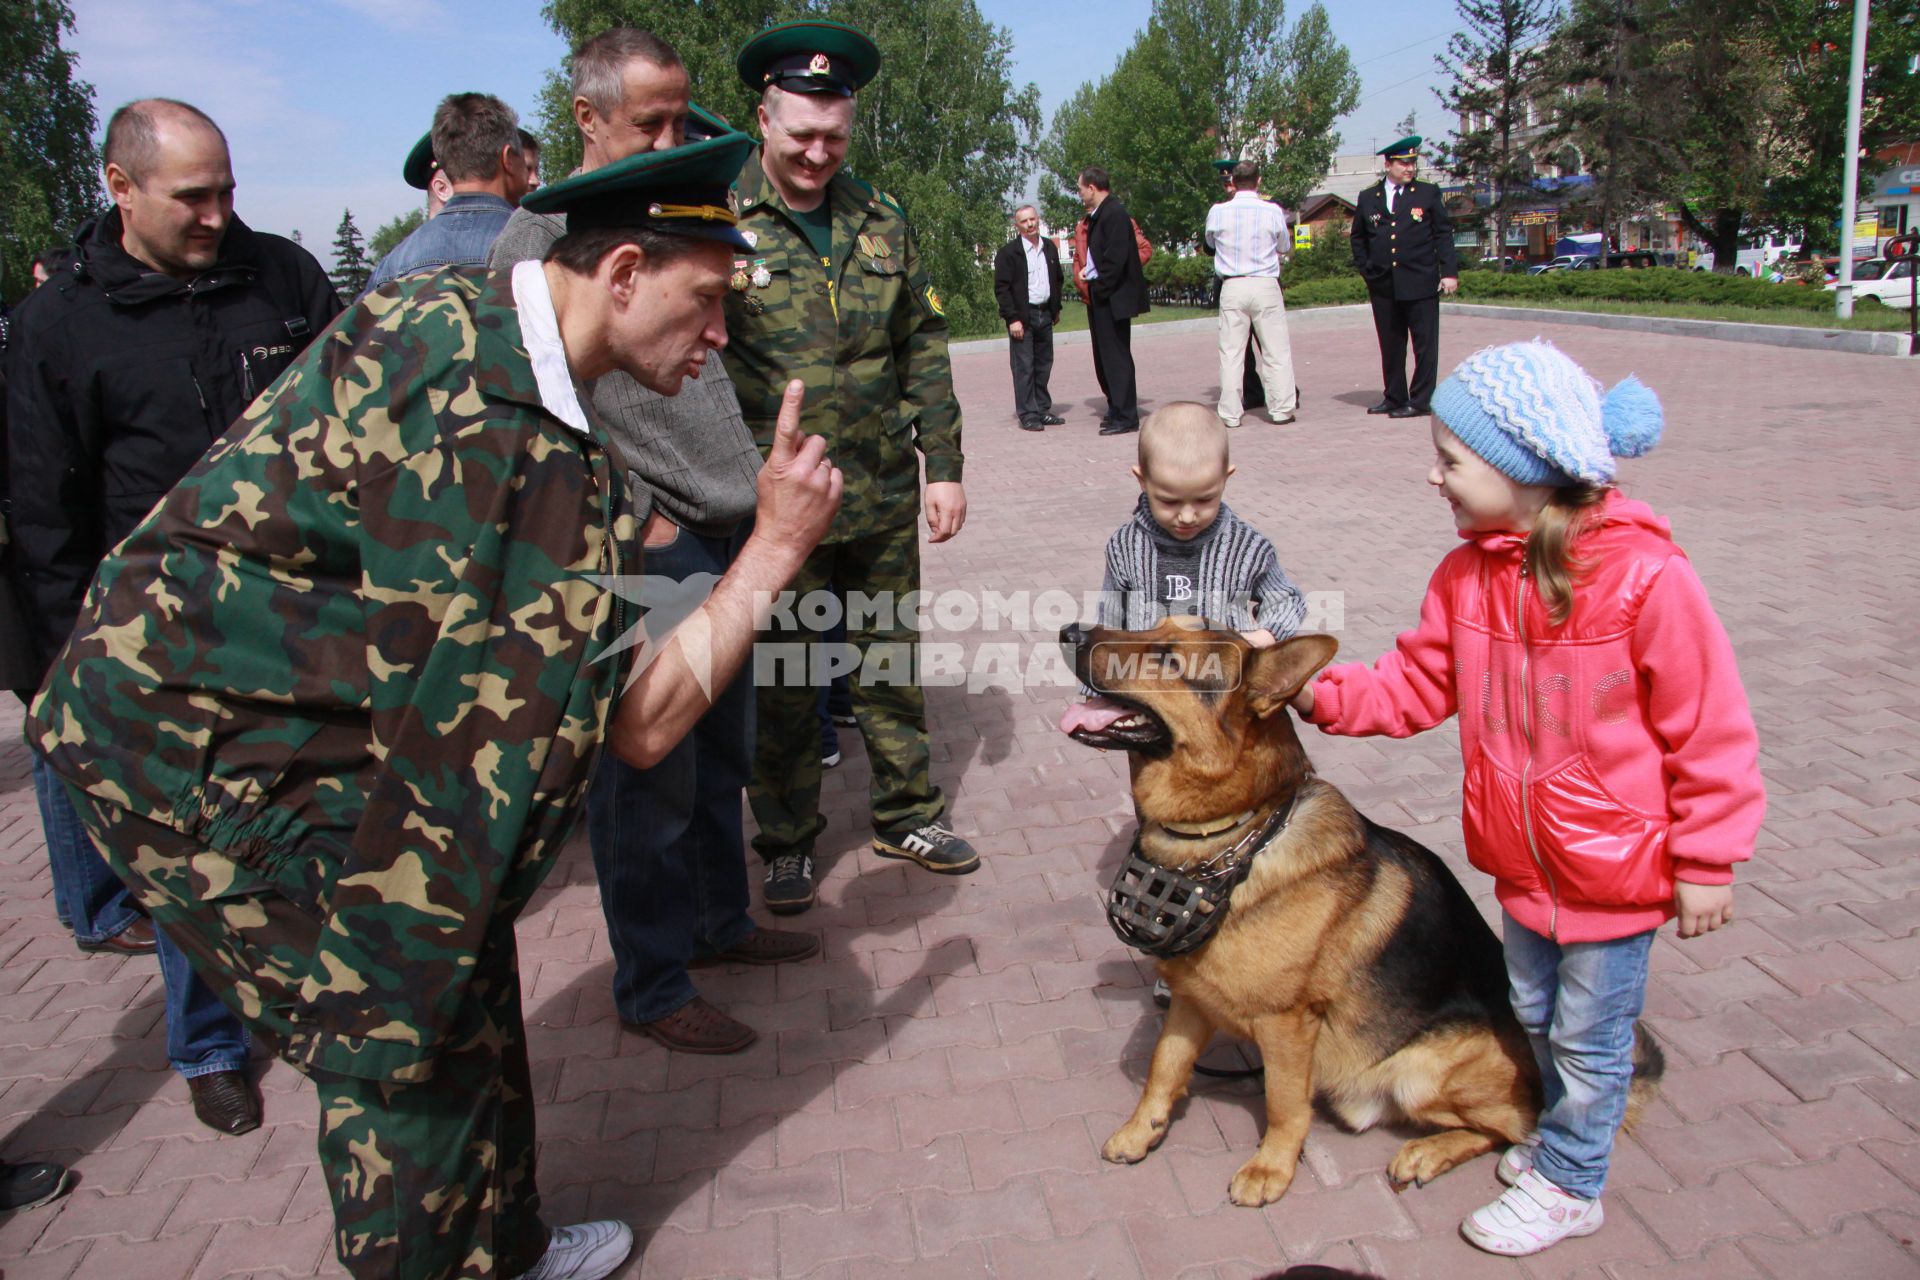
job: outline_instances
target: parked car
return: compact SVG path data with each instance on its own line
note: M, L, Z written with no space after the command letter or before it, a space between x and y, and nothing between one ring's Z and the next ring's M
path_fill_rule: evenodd
M1853 280L1853 296L1856 301L1872 299L1885 305L1905 309L1912 304L1917 259L1909 257L1891 259L1883 258L1868 259L1855 265ZM1825 285L1828 290L1835 290L1839 285L1837 281Z
M1579 254L1562 254L1543 264L1539 264L1528 268L1528 274L1535 275L1551 271L1570 269L1584 269L1591 266L1594 260L1591 255Z

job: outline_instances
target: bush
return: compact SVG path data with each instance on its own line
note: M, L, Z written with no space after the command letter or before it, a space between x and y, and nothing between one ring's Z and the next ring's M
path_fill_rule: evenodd
M1360 278L1352 263L1352 253L1348 223L1343 220L1320 228L1307 248L1296 250L1283 271L1283 277L1290 285L1309 281L1343 277Z
M1548 306L1559 300L1602 300L1632 303L1670 303L1821 312L1832 310L1832 298L1826 291L1777 285L1747 277L1727 276L1670 268L1565 271L1529 276L1476 271L1463 274L1459 296L1464 300L1525 300Z

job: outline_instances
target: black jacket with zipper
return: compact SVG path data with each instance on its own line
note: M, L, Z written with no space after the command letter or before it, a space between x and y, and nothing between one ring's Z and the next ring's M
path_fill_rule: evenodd
M11 569L30 615L40 670L66 641L93 571L108 551L133 529L252 401L342 311L341 303L317 260L297 244L230 221L215 265L188 281L154 272L121 248L122 223L117 209L80 227L73 257L15 310L7 359L6 468Z

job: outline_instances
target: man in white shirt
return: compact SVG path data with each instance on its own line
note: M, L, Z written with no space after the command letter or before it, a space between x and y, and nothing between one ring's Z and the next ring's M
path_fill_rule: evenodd
M1016 412L1021 429L1036 432L1065 421L1054 413L1048 386L1053 362L1053 332L1062 304L1062 271L1055 245L1041 236L1039 215L1032 205L1023 205L1014 212L1015 236L997 251L994 263L994 288L999 312L1007 328Z
M1297 398L1279 273L1282 260L1290 243L1285 215L1280 206L1259 196L1259 167L1244 160L1232 169L1233 196L1209 209L1204 238L1214 256L1216 273L1221 277L1219 318L1220 393L1217 412L1228 427L1238 427L1243 414L1242 371L1250 332L1259 336L1261 380L1274 424L1294 422Z

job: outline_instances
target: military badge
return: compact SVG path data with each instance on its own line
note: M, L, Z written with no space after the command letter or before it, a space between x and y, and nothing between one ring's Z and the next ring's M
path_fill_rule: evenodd
M823 53L815 53L808 64L808 74L813 75L826 75L830 73L831 67L830 61L827 55Z
M1408 211L1413 221L1418 222L1423 221L1424 211L1423 207L1415 206Z
M737 292L744 292L749 286L750 278L743 264L737 266L730 278L730 288Z
M757 233L741 227L739 231L740 236L745 240L749 247L757 247Z
M925 291L925 298L928 306L934 315L944 318L945 314L943 306L937 293L932 286L928 285Z
M772 283L772 276L770 272L764 265L764 260L755 263L751 278L751 282L754 287L762 289L766 288Z

